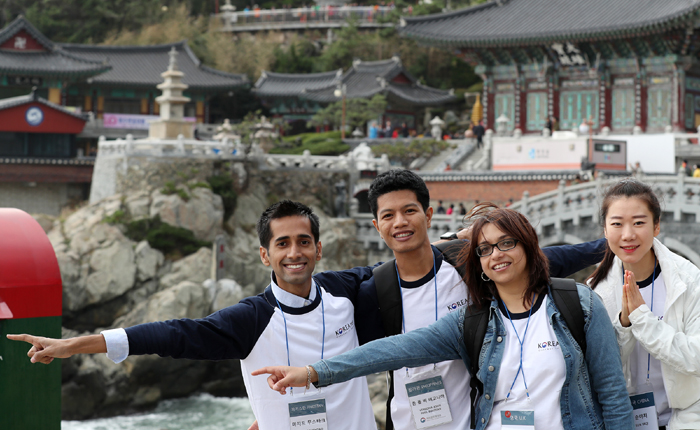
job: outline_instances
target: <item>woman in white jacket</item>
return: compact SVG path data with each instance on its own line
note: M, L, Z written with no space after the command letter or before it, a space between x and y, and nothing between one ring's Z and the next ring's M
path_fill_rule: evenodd
M690 262L674 254L656 239L660 231L661 208L658 200L649 186L633 179L624 179L611 187L606 193L599 213L609 245L602 263L589 279L589 284L601 296L616 330L625 374L634 409L637 427L648 429L660 428L677 429L700 429L700 270Z

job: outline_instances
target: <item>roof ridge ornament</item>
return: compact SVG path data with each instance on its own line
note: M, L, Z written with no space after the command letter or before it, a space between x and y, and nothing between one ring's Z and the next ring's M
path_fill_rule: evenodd
M362 60L358 58L355 58L353 61L352 66L353 68L357 68L362 62Z

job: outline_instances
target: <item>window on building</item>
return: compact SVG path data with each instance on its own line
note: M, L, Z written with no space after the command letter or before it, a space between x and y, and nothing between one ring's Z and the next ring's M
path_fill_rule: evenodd
M648 128L659 130L670 124L672 102L671 101L671 87L649 87L648 92L647 106L648 108Z
M506 131L513 131L515 122L515 109L514 94L495 94L495 116L494 121L496 121L501 115L505 115L509 120L507 126Z
M85 97L81 95L70 95L70 94L66 96L66 106L79 108L82 112L83 106L84 108Z
M583 121L590 119L593 121L593 128L597 129L599 125L598 116L598 93L595 91L569 91L561 93L560 100L560 130L571 130L578 127Z
M541 92L527 93L527 129L530 131L541 131L545 126L547 119L547 93Z
M105 98L104 103L104 112L107 113L134 114L141 114L141 99L127 99L109 98Z
M612 120L613 129L616 130L632 129L635 124L635 92L634 88L617 88L612 91Z
M54 158L67 158L74 156L75 139L74 135L53 133L26 133L0 132L0 156L4 156Z

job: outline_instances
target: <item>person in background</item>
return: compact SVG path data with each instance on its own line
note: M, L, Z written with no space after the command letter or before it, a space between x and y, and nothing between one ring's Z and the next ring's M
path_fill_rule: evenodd
M630 170L630 174L632 177L639 178L643 175L643 171L641 165L639 161L638 161L633 164L630 163L629 166Z
M407 122L402 122L401 129L401 137L405 138L409 137L409 129L406 123Z
M589 284L602 299L617 334L628 391L635 406L636 428L685 429L698 428L700 413L700 269L689 261L673 253L656 238L660 232L661 207L658 199L650 186L634 179L626 178L611 186L605 193L599 215L609 245L602 262L588 280Z
M446 212L447 215L452 215L454 211L454 204L450 204L450 205Z
M390 120L387 120L385 124L384 132L384 136L387 138L389 138L393 136L393 128Z
M463 203L459 203L459 214L462 215L466 215L467 213L466 207L465 207Z
M443 201L439 199L437 208L436 210L437 214L445 214L446 212L446 211L443 205Z
M693 177L696 178L700 178L700 168L697 164L695 165L694 166Z
M378 138L378 131L377 122L373 120L369 128L369 136L367 136L371 139L375 139Z
M477 140L476 145L477 143L477 149L481 149L483 145L483 137L485 134L485 129L483 124L483 120L479 120L478 124L472 128L472 131Z

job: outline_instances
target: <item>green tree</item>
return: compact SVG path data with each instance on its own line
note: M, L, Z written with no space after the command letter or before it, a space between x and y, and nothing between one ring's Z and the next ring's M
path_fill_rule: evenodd
M315 57L317 56L316 49L312 42L307 39L300 39L292 43L286 50L283 45L275 47L274 52L274 61L273 71L280 73L312 73L314 70Z
M386 98L382 95L378 94L369 99L346 99L346 125L353 127L364 128L364 125L368 122L379 117L385 110L387 105ZM310 127L329 125L336 127L340 127L342 123L342 101L331 104L315 114L309 122Z

